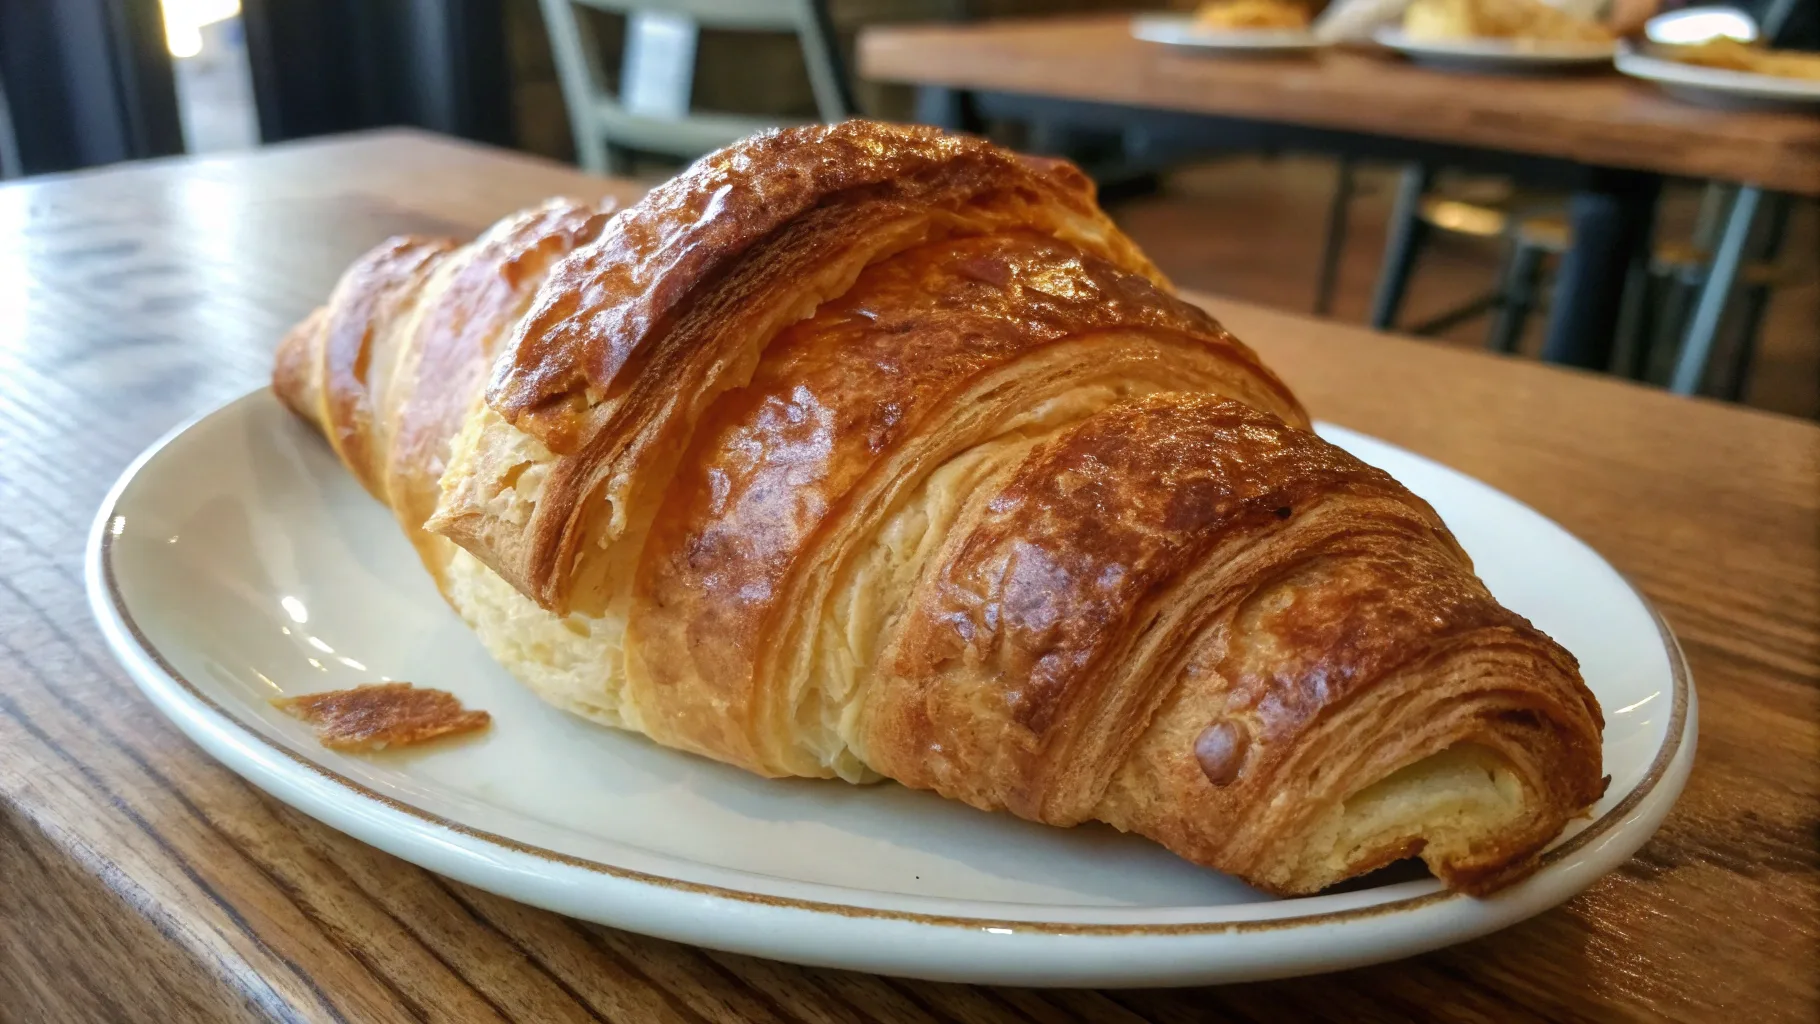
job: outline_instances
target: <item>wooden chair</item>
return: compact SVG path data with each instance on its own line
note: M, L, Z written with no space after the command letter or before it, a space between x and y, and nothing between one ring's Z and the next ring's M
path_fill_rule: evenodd
M579 163L589 171L605 174L627 174L629 153L649 153L689 160L777 123L772 120L744 115L693 111L690 107L696 47L701 29L793 33L799 38L819 117L825 121L843 120L856 112L823 0L541 0L562 90L569 113ZM610 83L591 21L578 7L591 8L626 17L626 38L619 84Z

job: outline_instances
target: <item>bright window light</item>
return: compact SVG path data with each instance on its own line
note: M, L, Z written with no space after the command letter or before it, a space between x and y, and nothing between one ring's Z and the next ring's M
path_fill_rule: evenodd
M172 56L180 58L194 57L202 50L201 27L238 15L240 11L240 0L161 0L168 50Z
M1750 16L1736 8L1720 7L1694 7L1664 14L1650 20L1645 27L1646 36L1653 42L1667 44L1698 44L1723 36L1747 43L1756 41L1759 28Z

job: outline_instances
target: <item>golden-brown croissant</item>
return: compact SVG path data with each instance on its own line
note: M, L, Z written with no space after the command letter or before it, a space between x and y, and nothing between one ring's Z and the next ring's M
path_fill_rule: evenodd
M549 701L578 714L766 775L888 779L1059 826L1099 819L1276 893L1307 893L1404 857L1419 856L1452 887L1481 892L1521 874L1550 839L1601 795L1600 710L1566 651L1493 600L1435 511L1387 476L1316 437L1295 397L1251 352L1171 287L1103 213L1078 169L928 129L854 122L766 133L712 155L624 211L559 200L504 220L473 243L396 239L369 253L280 347L274 386L397 516L444 593L508 670Z

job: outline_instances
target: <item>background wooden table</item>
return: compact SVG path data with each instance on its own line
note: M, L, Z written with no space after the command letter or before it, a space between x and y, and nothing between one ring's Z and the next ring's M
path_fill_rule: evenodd
M1394 218L1408 226L1391 234L1372 315L1373 326L1391 327L1416 250L1418 205L1434 167L1488 170L1532 185L1574 192L1566 206L1571 243L1555 275L1543 358L1572 366L1609 367L1626 291L1647 256L1662 176L1684 176L1738 183L1683 342L1674 387L1688 394L1698 390L1761 205L1770 219L1786 215L1786 194L1820 195L1820 120L1805 112L1749 113L1708 109L1669 98L1652 84L1623 77L1610 68L1527 76L1458 73L1417 66L1386 52L1337 49L1274 59L1233 59L1135 40L1125 15L1008 20L983 24L868 27L860 39L860 68L867 77L919 85L923 117L963 124L972 115L1096 126L1139 144L1138 158L1153 161L1183 152L1300 149L1408 163ZM1340 230L1346 210L1338 205L1328 230Z
M1561 159L1582 164L1756 184L1772 191L1820 195L1820 119L1809 114L1723 111L1673 100L1653 85L1609 72L1531 76L1476 75L1427 69L1388 55L1335 50L1307 58L1227 59L1133 39L1128 16L1093 15L980 23L873 26L861 33L859 69L866 78L1274 122Z
M1496 936L1408 961L1321 978L1197 991L1041 992L931 984L796 967L684 947L561 918L445 881L329 830L267 798L205 756L152 711L109 657L88 615L80 577L84 532L107 487L136 452L179 420L264 382L279 332L321 299L346 262L393 231L473 232L500 214L544 196L625 190L549 165L414 135L389 134L218 159L157 164L0 188L0 1018L8 1021L341 1020L1048 1022L1258 1020L1812 1020L1820 1001L1820 764L1820 427L1550 368L1369 334L1210 298L1202 300L1284 374L1318 416L1384 437L1465 470L1525 500L1592 543L1642 586L1682 635L1700 690L1702 728L1694 776L1662 832L1630 863L1563 907Z

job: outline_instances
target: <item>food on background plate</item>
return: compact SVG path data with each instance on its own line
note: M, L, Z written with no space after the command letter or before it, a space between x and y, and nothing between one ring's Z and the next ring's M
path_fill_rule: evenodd
M491 720L487 711L465 709L457 698L443 690L417 687L407 682L392 682L272 699L273 706L314 726L319 742L332 749L365 753L406 747L486 729Z
M1330 43L1370 43L1378 31L1399 22L1409 0L1333 0L1311 26L1312 33L1320 40Z
M360 260L279 349L273 386L398 518L442 592L504 666L543 698L578 715L764 775L884 779L1061 827L1099 819L1276 894L1310 893L1402 858L1419 857L1452 888L1486 893L1528 873L1546 844L1602 795L1601 712L1569 653L1494 599L1432 507L1311 431L1306 411L1257 355L1174 289L1096 204L1092 182L1074 166L923 128L853 121L766 132L711 155L626 210L560 199L506 218L473 242L396 238Z
M1651 47L1652 54L1688 64L1788 78L1820 81L1820 54L1796 51L1772 50L1723 37L1702 43L1690 45L1659 45Z
M1250 30L1287 30L1306 29L1312 21L1312 13L1307 5L1293 0L1214 0L1199 6L1194 18L1197 27L1211 29Z
M1526 41L1592 43L1613 42L1615 38L1609 29L1599 22L1564 11L1541 0L1413 0L1403 14L1403 31L1410 39L1428 41L1449 41L1490 38Z

